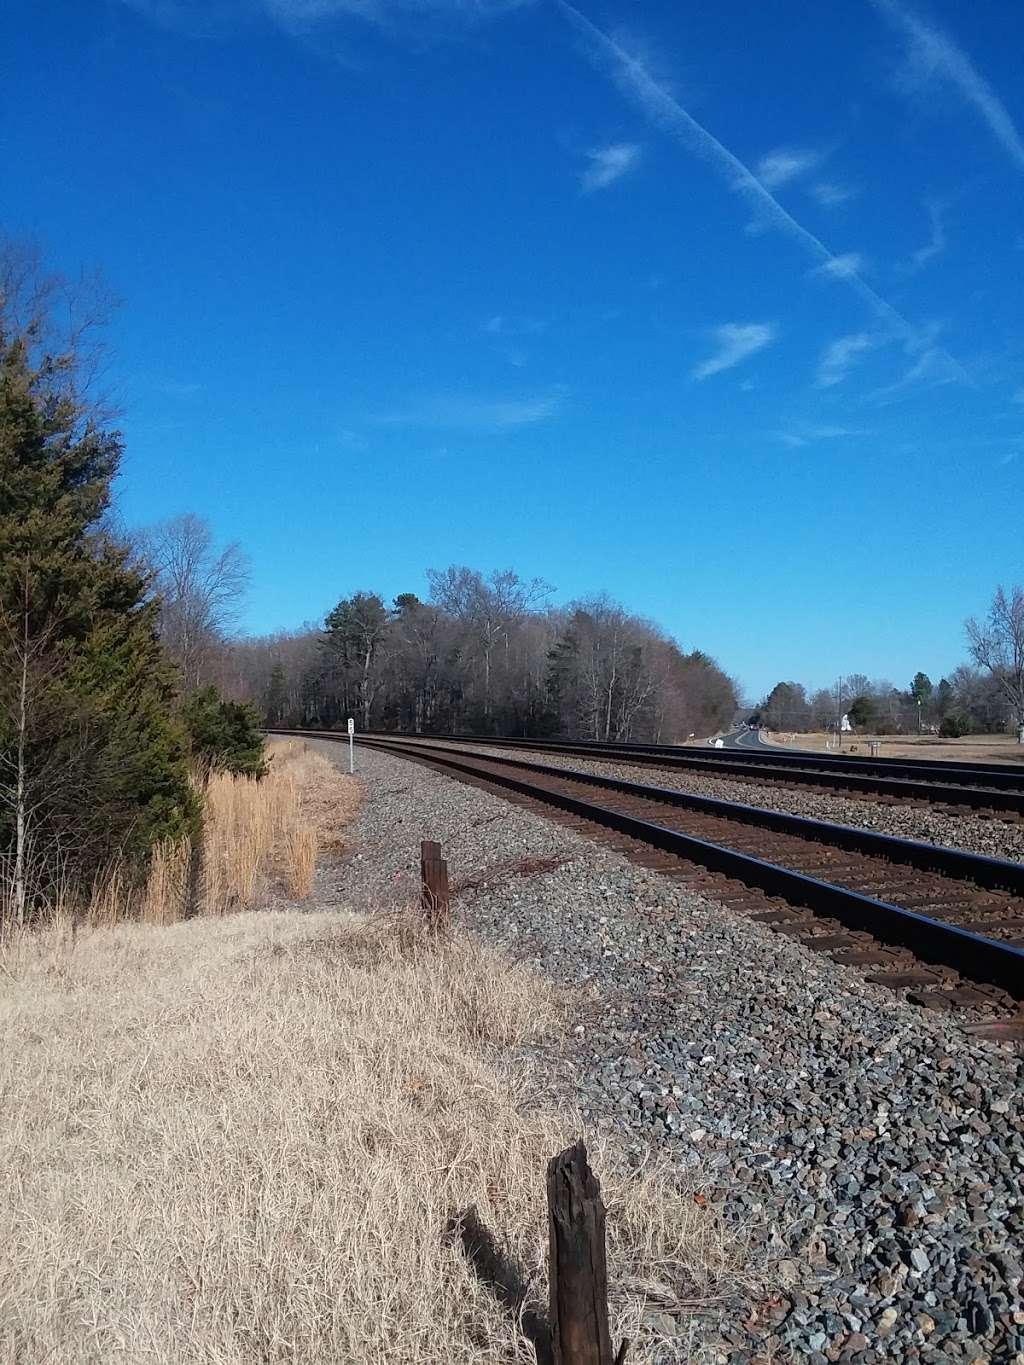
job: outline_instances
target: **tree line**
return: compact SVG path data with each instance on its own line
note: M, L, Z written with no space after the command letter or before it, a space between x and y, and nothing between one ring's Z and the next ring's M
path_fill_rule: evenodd
M854 730L878 734L900 734L928 731L947 737L1015 731L1019 738L1024 727L1024 589L1016 585L1007 592L1001 585L995 592L988 614L981 622L972 617L964 624L970 659L934 684L924 671L917 672L907 688L901 690L886 680L874 680L857 673L841 676L832 687L809 692L802 684L788 680L777 683L749 716L750 721L776 731L836 731L845 718Z
M354 717L359 728L432 733L453 732L669 742L714 732L731 724L738 704L735 684L710 657L699 651L686 652L661 629L602 595L553 606L550 586L507 569L486 574L462 565L428 573L429 600L404 592L387 604L380 593L361 591L341 599L321 625L238 641L221 654L215 676L226 692L259 705L269 725L332 728Z

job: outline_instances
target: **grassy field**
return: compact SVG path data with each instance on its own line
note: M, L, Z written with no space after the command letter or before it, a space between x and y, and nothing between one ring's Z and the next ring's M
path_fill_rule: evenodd
M0 1104L0 1360L6 1365L118 1361L229 1365L271 1362L412 1365L533 1361L533 1352L513 1317L474 1276L449 1232L451 1218L471 1205L545 1296L544 1170L547 1158L581 1133L581 1120L563 1105L540 1103L544 1083L523 1058L523 1050L566 1028L565 1005L533 973L465 940L428 938L410 911L366 918L309 909L228 914L217 912L174 923L55 924L6 938L0 954ZM631 1171L613 1144L594 1141L590 1157L606 1188L615 1333L636 1339L630 1360L653 1361L658 1341L649 1310L685 1315L733 1283L735 1252L697 1187L680 1188L665 1170ZM284 884L304 894L283 839L257 838L236 809L244 794L235 793L231 827L266 852L244 858L252 906ZM278 830L337 822L339 797L322 771Z
M1004 734L967 736L955 739L943 739L936 736L876 736L858 735L842 735L842 753L869 754L871 741L878 741L880 756L967 762L1024 763L1024 746L1017 744L1012 736ZM763 740L783 748L795 748L819 751L838 752L827 748L828 741L834 743L834 736L820 732L804 734L779 733L762 731Z

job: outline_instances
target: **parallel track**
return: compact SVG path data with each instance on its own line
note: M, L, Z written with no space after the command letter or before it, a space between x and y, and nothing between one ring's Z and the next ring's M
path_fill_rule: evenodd
M765 784L795 786L842 793L860 799L924 803L952 812L974 811L1012 821L1024 820L1024 765L952 764L940 761L916 762L885 758L863 759L826 755L707 749L699 750L673 746L452 735L409 737L427 741L598 758L625 764L695 772ZM375 731L369 738L399 738Z
M1009 1016L1024 997L1024 865L782 813L503 756L482 756L457 747L393 737L363 737L358 743L431 766L450 775L556 811L616 836L616 846L663 872L676 876L848 965L869 969L869 980L912 991L915 1001L938 1008L963 1008L989 1016ZM337 732L292 731L312 737L343 739Z

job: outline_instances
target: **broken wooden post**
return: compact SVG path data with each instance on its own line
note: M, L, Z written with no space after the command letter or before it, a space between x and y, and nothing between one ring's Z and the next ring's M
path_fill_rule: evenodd
M623 1341L613 1360L608 1317L605 1236L605 1210L600 1194L600 1184L589 1167L585 1145L581 1140L548 1161L547 1190L549 1217L549 1264L550 1316L554 1365L622 1365L629 1342Z
M441 855L441 846L438 842L423 840L421 844L421 903L431 928L439 928L447 921L449 910L449 889L447 864Z

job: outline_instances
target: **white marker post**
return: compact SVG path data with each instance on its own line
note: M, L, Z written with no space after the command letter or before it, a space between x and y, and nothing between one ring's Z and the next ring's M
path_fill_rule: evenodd
M347 727L349 739L349 768L350 774L354 774L354 741L355 723L353 718L348 718Z

